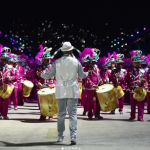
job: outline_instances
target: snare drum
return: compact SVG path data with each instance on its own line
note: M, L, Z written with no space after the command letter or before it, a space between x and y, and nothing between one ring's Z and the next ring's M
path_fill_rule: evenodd
M52 89L48 88L44 88L42 89L41 89L37 92L39 100L41 113L43 116L53 116L57 115L58 111L58 105L57 101L55 97L55 88Z
M145 98L147 94L147 92L145 88L139 87L135 89L133 96L133 98L137 100L138 101L143 101Z
M118 106L116 97L114 89L114 86L111 84L105 84L101 86L99 86L99 87L97 91L96 91L100 106L102 111L107 112L107 111L111 111L117 108Z
M14 85L11 85L11 86L7 84L3 84L0 88L0 97L2 97L4 99L8 98L12 93L14 88Z
M23 86L23 96L25 97L29 97L33 87L34 87L34 85L31 81L25 80L24 79Z
M116 99L117 98L119 99L123 97L125 93L124 92L121 86L117 86L114 90L115 90Z

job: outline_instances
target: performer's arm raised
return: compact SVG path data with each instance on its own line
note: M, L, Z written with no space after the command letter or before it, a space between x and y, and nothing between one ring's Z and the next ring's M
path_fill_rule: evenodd
M78 78L82 78L83 79L87 77L89 73L88 72L84 72L83 69L83 68L80 62L78 64Z
M41 73L40 76L45 79L49 79L55 76L56 72L56 66L55 62L54 62L51 67L49 71L45 73Z

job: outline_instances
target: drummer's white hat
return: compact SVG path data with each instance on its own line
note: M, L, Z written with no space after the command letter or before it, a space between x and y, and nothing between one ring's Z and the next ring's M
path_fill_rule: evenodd
M62 48L61 46L61 51L70 51L75 48L70 44L72 43L68 42L64 42Z

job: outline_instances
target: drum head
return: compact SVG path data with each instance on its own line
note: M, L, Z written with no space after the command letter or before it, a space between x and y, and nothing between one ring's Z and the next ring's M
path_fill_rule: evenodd
M55 92L55 88L52 89L48 88L42 88L44 89L40 89L37 93L40 95L41 95L54 94Z
M110 91L114 89L114 86L111 84L105 84L101 86L100 85L97 91L96 92L100 93L104 93Z
M26 80L22 83L25 85L29 87L33 87L34 86L32 82L28 80Z

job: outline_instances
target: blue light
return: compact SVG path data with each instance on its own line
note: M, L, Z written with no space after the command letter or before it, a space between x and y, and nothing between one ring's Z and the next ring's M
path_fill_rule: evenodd
M20 46L22 44L20 41Z
M14 39L10 38L11 41Z
M133 37L133 34L131 34L131 37Z
M15 42L18 43L18 41Z

